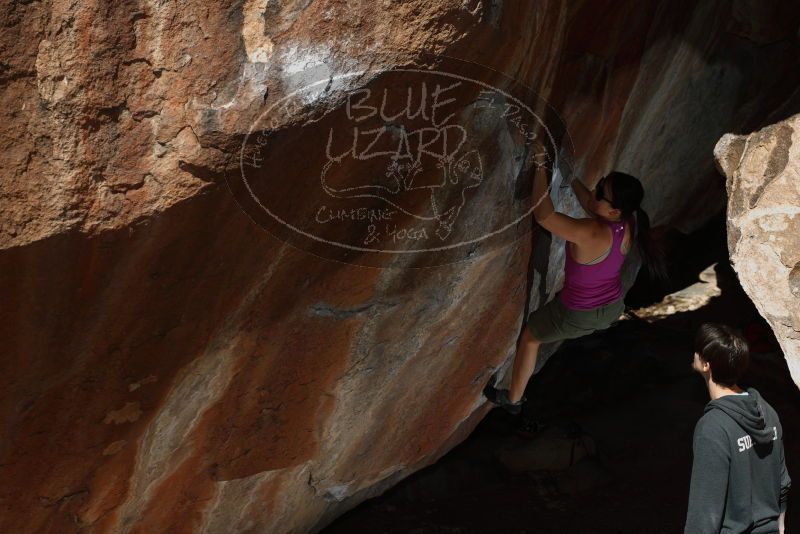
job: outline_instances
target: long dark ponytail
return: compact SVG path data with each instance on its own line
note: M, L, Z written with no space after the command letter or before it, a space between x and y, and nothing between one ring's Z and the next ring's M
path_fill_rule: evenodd
M613 171L606 176L611 182L611 188L613 201L611 205L621 211L623 220L633 215L635 220L633 238L636 242L641 256L647 268L651 279L664 283L669 280L663 250L651 235L650 220L648 214L640 207L644 196L644 188L638 179L628 174L618 171Z

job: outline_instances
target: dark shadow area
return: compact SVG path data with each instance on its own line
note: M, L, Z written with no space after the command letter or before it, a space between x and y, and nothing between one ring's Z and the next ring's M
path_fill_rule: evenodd
M727 262L728 253L727 244L726 213L722 210L712 217L698 230L688 235L672 228L657 227L652 231L663 247L669 275L669 282L662 286L650 280L644 268L640 269L633 285L624 297L627 308L639 308L651 305L660 301L668 294L681 290L698 281L698 274L705 268L715 262Z
M677 291L698 281L698 273L714 263L720 295L710 297L704 306L650 321L638 317L635 302L657 303L661 296L652 294L639 281L630 292L626 318L605 331L563 343L541 371L532 378L526 391L528 402L521 416L512 416L499 409L492 410L469 437L437 463L409 477L379 497L366 501L331 524L324 533L526 533L682 533L687 509L693 429L709 399L703 380L690 369L694 331L703 321L722 322L741 329L751 346L751 365L740 385L756 387L778 412L784 427L786 460L792 478L800 481L800 392L792 380L780 349L768 326L740 286L728 261L724 238L724 219L716 218L692 236L666 235L672 246L670 270ZM800 524L800 508L791 494L786 529Z

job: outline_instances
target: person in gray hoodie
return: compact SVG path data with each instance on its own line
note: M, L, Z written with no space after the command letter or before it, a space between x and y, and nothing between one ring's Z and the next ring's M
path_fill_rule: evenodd
M711 398L695 428L693 440L693 460L685 534L747 533L751 534L784 533L784 519L791 480L787 471L784 456L782 427L776 412L754 388L742 389L736 384L749 364L749 351L746 341L737 330L722 324L703 323L697 331L692 367L704 378Z

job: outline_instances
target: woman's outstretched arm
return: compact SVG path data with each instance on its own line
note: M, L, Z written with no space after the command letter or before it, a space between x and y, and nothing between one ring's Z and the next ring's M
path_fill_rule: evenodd
M555 209L548 189L547 174L546 166L542 164L537 164L534 173L532 203L533 201L533 211L536 221L540 222L548 217Z
M555 235L569 241L577 243L584 243L591 239L593 228L590 219L576 219L555 210L548 188L546 166L538 165L534 176L532 201L534 206L533 210L536 221L541 227Z
M593 191L596 184L592 186L592 190L589 189L577 175L571 182L571 185L579 202L587 214L591 214L593 209L591 209L593 198Z

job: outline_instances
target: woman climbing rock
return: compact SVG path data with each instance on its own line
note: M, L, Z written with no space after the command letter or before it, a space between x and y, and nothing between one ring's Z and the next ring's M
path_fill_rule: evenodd
M632 242L636 242L651 276L660 280L666 279L663 256L649 236L649 217L640 207L645 192L638 178L614 170L596 184L593 195L579 179L572 180L572 187L584 209L591 217L577 219L556 211L549 195L545 166L539 166L535 174L533 188L534 216L539 225L554 235L565 239L565 276L563 289L550 301L529 315L518 343L514 360L510 390L495 388L496 374L492 376L484 390L484 395L493 403L514 414L519 413L526 398L522 395L536 365L540 344L583 336L608 327L619 318L625 307L620 275L622 266Z

